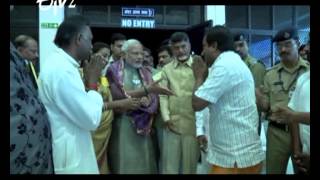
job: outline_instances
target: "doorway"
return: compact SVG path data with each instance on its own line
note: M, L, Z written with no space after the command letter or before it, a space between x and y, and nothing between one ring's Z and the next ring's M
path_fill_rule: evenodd
M160 46L162 42L166 39L170 38L171 34L179 30L173 30L151 29L137 29L115 28L111 28L91 27L94 38L93 39L93 43L97 41L101 41L110 44L110 39L113 33L120 33L124 34L127 38L127 39L131 39L133 38L138 40L146 47L150 49L154 58L154 62L155 66L157 65L158 61L157 54L157 50Z
M178 29L134 29L120 28L98 27L93 27L91 28L93 35L93 42L101 41L110 44L110 38L113 33L121 33L125 35L129 39L133 38L138 40L146 47L150 49L154 58L154 62L155 66L158 64L157 51L163 41L170 38L173 33L178 31L182 31L186 32L189 36L191 44L191 50L196 54L200 55L202 50L202 39L204 35L206 27L212 27L212 21L206 21L206 22L193 26L184 30Z

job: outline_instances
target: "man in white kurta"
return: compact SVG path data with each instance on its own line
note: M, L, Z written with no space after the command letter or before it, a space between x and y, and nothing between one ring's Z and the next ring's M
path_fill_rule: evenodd
M56 173L99 173L95 156L90 132L96 129L100 122L103 104L103 100L100 94L95 91L86 91L78 70L79 64L70 56L61 49L60 48L56 48L53 53L46 60L40 75L39 95L45 105L49 115L49 119L51 126L53 138L53 154L55 170Z
M306 112L310 113L310 70L302 75L298 78L296 88L288 105L292 110L299 112ZM302 145L302 152L307 154L310 155L310 125L299 123L300 137Z
M69 19L62 23L59 28L55 40L56 46L51 53L44 60L39 79L39 95L47 110L51 126L54 168L56 174L99 174L95 153L90 132L96 129L100 123L103 105L103 98L99 93L91 88L86 87L91 90L86 91L85 87L79 72L79 65L90 53L92 46L92 34L88 25L83 22L83 18L76 16ZM100 74L101 70L95 74L90 71L89 77L95 80ZM69 36L69 41L62 40L73 32L74 36ZM95 69L95 66L89 66ZM90 61L95 63L95 60Z

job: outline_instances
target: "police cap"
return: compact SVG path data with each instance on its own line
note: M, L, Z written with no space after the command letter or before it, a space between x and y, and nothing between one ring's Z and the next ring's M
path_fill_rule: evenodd
M235 40L233 41L246 41L247 39L245 34L243 33L237 33L235 34L233 39Z
M275 36L273 37L272 42L278 42L287 40L291 39L295 39L298 40L298 34L297 29L293 28L285 28L277 32Z

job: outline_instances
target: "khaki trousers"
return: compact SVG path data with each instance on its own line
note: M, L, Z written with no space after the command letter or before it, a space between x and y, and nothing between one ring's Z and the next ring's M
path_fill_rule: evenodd
M179 135L172 132L164 128L163 134L162 155L161 154L162 162L162 174L180 174L178 173L187 174L196 174L197 166L197 162L199 158L200 152L199 145L196 137L191 135Z
M269 124L267 132L267 137L266 142L267 140L266 159L266 173L269 174L285 174L287 169L288 161L292 153L291 144L291 136L289 131L287 132L271 125Z

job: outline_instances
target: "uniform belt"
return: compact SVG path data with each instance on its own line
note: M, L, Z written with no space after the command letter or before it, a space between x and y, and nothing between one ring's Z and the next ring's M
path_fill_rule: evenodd
M270 120L269 125L273 125L272 126L287 132L289 131L289 128L287 124L282 124L272 121L271 122Z

